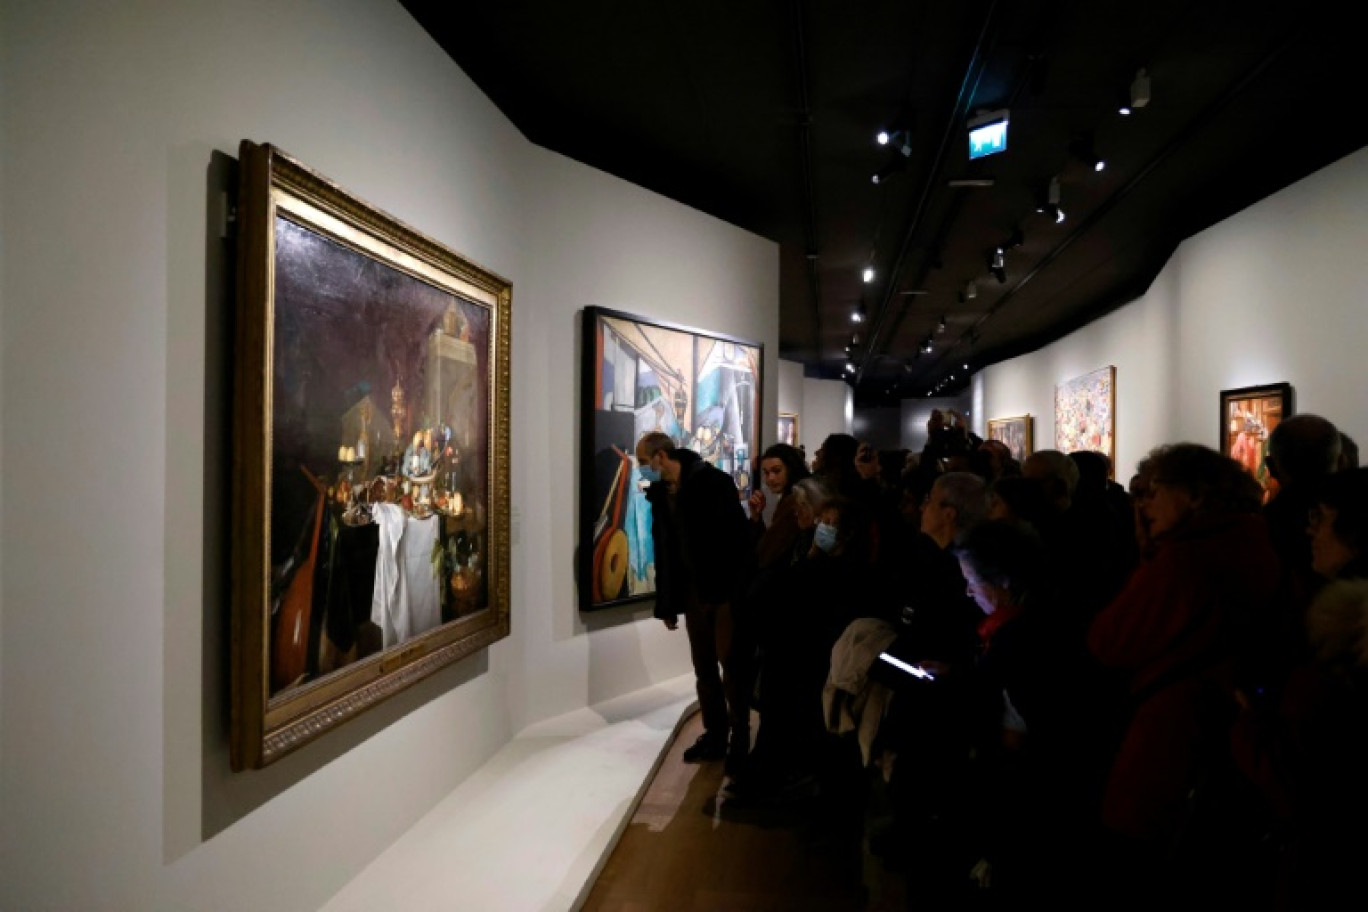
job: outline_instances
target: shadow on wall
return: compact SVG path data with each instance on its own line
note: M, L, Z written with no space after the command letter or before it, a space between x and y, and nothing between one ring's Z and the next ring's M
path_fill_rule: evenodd
M237 160L220 152L213 152L206 172L205 226L189 225L173 207L168 217L169 237L192 237L202 231L205 238L204 315L205 351L203 502L201 714L199 786L201 803L200 838L205 842L258 808L428 702L489 672L488 650L484 650L425 679L263 769L232 773L229 763L231 712L231 582L232 382L235 296L233 244L221 238L220 220L222 202L236 198ZM191 753L178 746L193 742L193 733L175 730L174 718L166 734L167 779L178 779L178 768L189 760ZM179 838L170 855L192 848ZM190 684L167 677L167 688ZM166 648L173 651L177 645L169 636Z

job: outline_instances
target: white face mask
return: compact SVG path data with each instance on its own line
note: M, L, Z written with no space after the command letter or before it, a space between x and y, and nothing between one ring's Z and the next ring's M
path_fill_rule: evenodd
M824 522L820 522L816 527L814 538L815 545L823 552L830 553L837 544L838 528Z

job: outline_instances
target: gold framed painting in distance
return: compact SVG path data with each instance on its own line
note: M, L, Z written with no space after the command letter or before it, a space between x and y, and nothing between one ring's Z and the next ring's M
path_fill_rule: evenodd
M244 140L240 150L237 348L234 384L232 768L262 767L451 663L509 634L509 358L511 283L358 199L278 149Z
M1014 460L1021 462L1033 453L1033 426L1032 415L1027 415L988 420L987 426L988 438L1002 442L1007 446Z

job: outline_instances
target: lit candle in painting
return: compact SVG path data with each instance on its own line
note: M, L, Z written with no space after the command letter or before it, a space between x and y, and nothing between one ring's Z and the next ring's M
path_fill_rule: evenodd
M460 492L453 492L450 499L452 513L459 515L463 513L463 499Z
M343 462L347 461L346 453L346 449L345 445L339 447L338 454L337 458L339 462Z

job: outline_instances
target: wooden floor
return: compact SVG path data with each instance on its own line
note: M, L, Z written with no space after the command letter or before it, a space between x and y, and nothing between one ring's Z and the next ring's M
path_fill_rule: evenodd
M680 755L701 734L701 719L697 714L683 725L623 836L591 890L583 909L595 912L769 912L859 912L882 912L905 908L900 879L885 870L865 852L865 815L823 797L750 807L726 799L722 763L686 764Z

